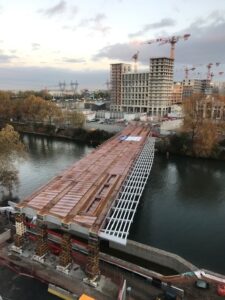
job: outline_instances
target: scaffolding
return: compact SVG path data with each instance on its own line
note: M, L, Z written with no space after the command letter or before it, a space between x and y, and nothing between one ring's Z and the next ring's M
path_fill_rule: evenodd
M24 242L24 235L26 231L26 226L24 224L24 216L21 214L16 214L15 219L16 234L14 236L14 241L15 249L20 249L22 246Z
M150 173L154 158L154 154L155 138L149 137L146 142L136 161L135 161L128 174L119 192L104 221L99 233L99 237L121 244L126 245L128 233L132 222L139 202L148 178Z

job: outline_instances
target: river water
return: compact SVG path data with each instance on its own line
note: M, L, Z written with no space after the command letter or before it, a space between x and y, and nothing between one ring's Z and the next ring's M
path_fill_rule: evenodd
M156 247L176 253L200 267L206 268L225 274L225 265L224 261L225 251L225 239L224 235L225 223L225 162L209 160L194 159L183 157L171 157L167 160L164 156L156 155L151 173L134 221L129 238ZM28 158L23 162L18 162L18 167L20 174L20 187L15 194L22 198L26 196L64 169L90 152L93 148L70 141L58 140L42 137L24 135L23 139L29 150ZM41 299L55 299L47 295L43 291ZM20 299L13 292L10 299L16 300ZM23 284L14 282L17 289L21 288ZM34 287L42 285L35 282ZM41 298L33 296L33 300ZM0 286L0 294L3 292Z

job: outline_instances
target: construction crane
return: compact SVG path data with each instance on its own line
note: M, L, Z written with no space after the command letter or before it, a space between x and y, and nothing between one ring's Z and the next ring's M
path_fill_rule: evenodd
M211 72L212 66L215 64L211 63L208 63L210 64L206 65L207 69L208 69L207 74L207 80L211 81L214 76L214 73ZM220 62L216 62L215 65L217 68L220 64Z
M138 59L139 51L137 51L132 57L132 58L134 61L134 72L137 73L137 67Z
M210 80L212 80L214 76L218 75L221 76L225 73L222 71L221 71L216 74L212 72L210 74Z
M211 78L211 69L213 65L213 63L210 63L206 66L208 70L207 73L207 78L210 82Z
M169 43L171 44L170 57L172 59L174 59L175 55L175 44L181 39L186 40L192 35L188 34L185 34L181 36L174 36L166 38L159 38L147 41L146 43L149 44L155 43L159 43L159 45L163 45Z
M186 67L185 67L185 80L188 80L189 76L189 71L193 71L197 68L195 67L190 68Z

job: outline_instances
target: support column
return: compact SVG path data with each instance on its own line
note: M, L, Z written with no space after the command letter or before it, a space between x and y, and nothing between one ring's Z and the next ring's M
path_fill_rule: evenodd
M16 214L15 218L15 222L16 234L14 236L14 244L11 249L21 254L22 252L22 247L24 243L24 235L26 231L26 227L24 223L24 216L21 214Z
M88 245L88 261L86 267L86 273L88 277L86 280L90 284L94 286L97 286L97 281L100 274L99 263L99 238L97 234L93 232L90 232L89 234Z
M37 261L42 263L44 262L44 258L45 256L48 252L48 248L47 237L48 239L47 225L42 223L37 222L37 232L38 234L37 243L35 251L35 256L34 254L33 259Z
M69 272L69 270L73 260L72 259L72 252L71 239L70 235L66 233L66 234L63 235L61 242L61 251L59 257L59 265L57 266L57 270L59 270L68 274Z

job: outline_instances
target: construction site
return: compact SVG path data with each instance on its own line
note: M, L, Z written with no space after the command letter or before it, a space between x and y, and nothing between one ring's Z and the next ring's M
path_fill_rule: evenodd
M217 286L225 283L225 277L205 270L200 270L193 264L174 254L129 240L129 233L141 196L150 173L154 158L155 139L151 135L151 129L149 125L134 123L97 148L29 196L15 206L9 226L0 225L3 229L0 235L0 264L20 274L40 280L48 284L48 291L62 299L182 299L204 299L205 295L212 295L212 299L217 299ZM210 292L205 290L197 290L194 286L195 280L202 280L211 286Z
M9 231L4 231L0 237L0 262L14 271L36 278L49 284L49 292L64 299L185 299L204 299L206 291L195 291L192 286L196 280L202 280L211 286L210 294L213 299L217 299L217 283L225 290L225 278L206 270L200 270L189 262L174 254L128 240L130 229L153 164L155 149L155 139L152 135L150 123L133 122L120 132L54 178L15 206L13 211L14 221ZM147 43L159 42L172 44L170 58L151 58L150 73L130 73L130 65L116 64L111 65L112 95L112 104L114 111L146 112L152 115L164 115L169 112L171 87L173 82L174 48L179 39L188 39L190 34L166 40L152 40ZM89 298L82 298L82 295L89 295ZM5 242L11 239L11 244Z
M47 261L48 253L56 254L58 258L56 269L67 274L73 269L73 262L76 255L76 250L83 250L87 255L85 264L86 282L96 287L100 279L99 258L99 252L100 240L107 240L122 244L126 244L128 234L140 198L152 166L154 155L154 143L149 126L135 125L129 126L122 132L106 142L45 185L21 202L16 206L14 243L11 250L22 256L32 250L32 260L43 264Z

